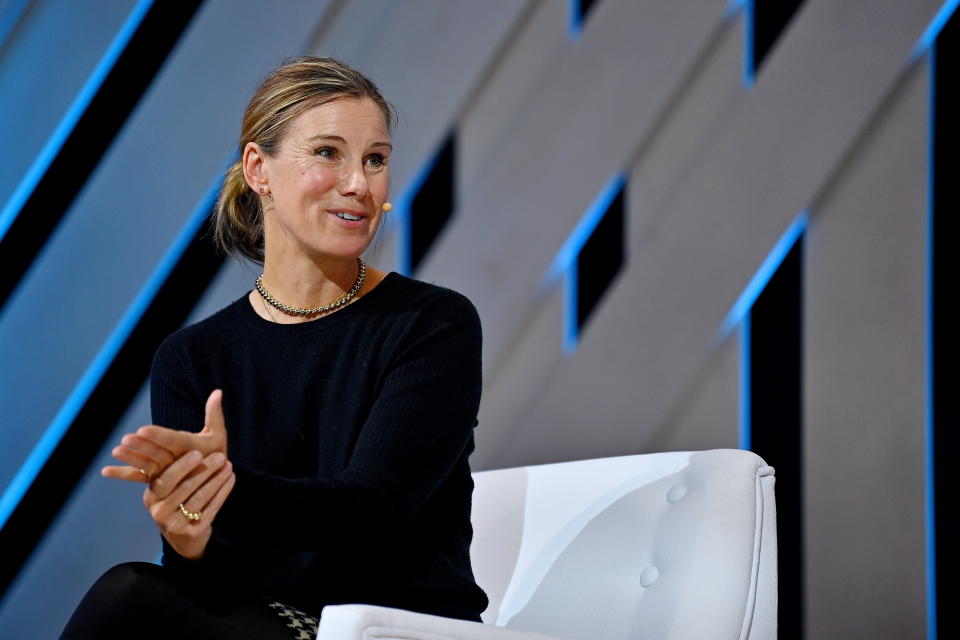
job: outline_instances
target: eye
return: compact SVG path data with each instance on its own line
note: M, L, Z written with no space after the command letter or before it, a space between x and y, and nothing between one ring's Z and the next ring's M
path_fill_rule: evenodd
M331 147L321 147L315 150L315 155L328 159L334 159L337 152L335 148Z
M381 154L371 154L367 159L367 165L377 168L385 166L387 161L385 156Z

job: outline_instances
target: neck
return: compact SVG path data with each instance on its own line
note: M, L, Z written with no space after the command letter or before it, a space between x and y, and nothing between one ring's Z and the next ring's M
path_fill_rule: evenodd
M324 295L322 288L305 286L317 282L310 277L313 272L307 268L299 278L287 271L274 269L270 271L274 279L268 281L267 266L275 263L266 260L262 282L274 298L286 304L303 308L309 308L329 303L343 295L344 291L349 291L356 281L357 265L355 259L341 271L352 269L348 274L336 276L321 270L325 282L336 286L328 296L321 298L309 298L297 303L289 302L269 283L277 282L279 289L290 294L296 291L321 291L320 295ZM282 324L292 324L311 321L318 316L300 316L286 314L269 304L255 288L248 296L249 301L258 315L267 320ZM386 277L386 273L368 266L363 286L351 302L361 297L374 288ZM345 307L339 307L326 313L333 313ZM303 285L299 290L296 283ZM314 301L320 299L319 304Z
M339 298L353 287L358 275L358 264L355 258L320 261L299 260L297 261L271 260L269 252L265 261L262 282L273 296L285 304L295 307L309 308L327 304Z

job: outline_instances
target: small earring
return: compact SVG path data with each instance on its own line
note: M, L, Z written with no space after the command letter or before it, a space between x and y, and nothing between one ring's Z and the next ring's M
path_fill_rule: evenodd
M385 212L389 212L392 210L393 206L390 202L384 202L382 206L382 210Z
M264 186L259 188L259 193L262 194L266 193L265 192Z

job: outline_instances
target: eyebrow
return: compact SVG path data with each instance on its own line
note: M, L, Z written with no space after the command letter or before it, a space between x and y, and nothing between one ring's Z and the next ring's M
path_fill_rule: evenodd
M347 145L347 141L342 136L325 134L318 134L309 138L307 142L312 142L318 140L331 140L340 142ZM369 144L370 147L386 147L392 150L392 144L387 141L379 141Z

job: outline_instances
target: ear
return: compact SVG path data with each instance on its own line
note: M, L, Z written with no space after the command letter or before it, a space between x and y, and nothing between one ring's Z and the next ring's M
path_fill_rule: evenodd
M269 179L267 174L266 161L266 155L258 144L254 142L248 142L243 149L242 162L243 171L246 182L254 192L260 193L261 188L266 189L269 194Z

